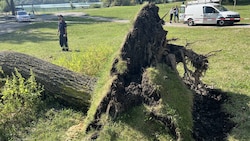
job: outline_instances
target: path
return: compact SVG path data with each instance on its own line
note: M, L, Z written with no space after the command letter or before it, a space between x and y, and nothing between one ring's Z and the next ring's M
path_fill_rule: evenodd
M207 25L202 25L188 26L187 24L179 23L172 23L166 22L164 26L171 27L180 27L195 28L250 28L250 24L246 24L236 23L232 26L223 26Z
M17 30L19 28L33 23L34 22L58 22L56 21L51 19L56 19L57 17L57 15L62 15L72 17L77 17L88 18L95 19L101 21L117 22L120 23L128 23L131 21L127 20L122 20L109 18L99 17L93 17L89 16L85 13L79 12L68 12L66 13L62 13L48 14L36 15L35 19L31 19L33 20L30 22L23 22L19 23L15 21L14 17L8 18L7 20L4 16L0 17L0 35L7 34L5 33L10 33ZM82 23L84 22L80 22L74 21L76 23Z
M10 33L14 31L23 26L25 26L34 22L51 22L53 18L54 19L58 17L56 16L62 14L60 15L75 17L90 18L95 19L101 21L105 21L121 23L127 23L131 22L128 20L124 20L109 18L99 17L95 17L89 16L85 13L79 12L67 12L63 13L57 13L50 15L51 14L36 15L36 18L31 20L33 21L32 22L28 22L20 23L15 22L14 18L8 19L7 21L4 17L0 17L0 35L7 34L5 33ZM250 28L250 24L236 24L233 26L192 26L187 26L187 24L179 23L171 23L166 22L164 26L171 27L178 27L197 28ZM79 22L73 21L77 23L81 23L83 22ZM53 20L53 22L57 22L55 21Z

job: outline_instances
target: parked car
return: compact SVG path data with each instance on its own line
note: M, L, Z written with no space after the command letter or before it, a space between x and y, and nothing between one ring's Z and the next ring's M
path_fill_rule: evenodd
M20 11L16 11L16 21L19 22L30 22L31 21L31 17L30 16L26 11L22 10Z
M31 19L35 19L36 17L34 13L32 12L33 13L29 13L29 15Z

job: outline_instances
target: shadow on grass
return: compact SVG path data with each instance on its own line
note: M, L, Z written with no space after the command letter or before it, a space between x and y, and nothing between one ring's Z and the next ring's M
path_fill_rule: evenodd
M110 22L108 21L110 20L106 19L98 18L100 19L96 18L87 16L77 17L73 16L75 17L64 16L66 17L64 18L67 23L91 23L106 22Z
M2 43L6 42L14 44L21 44L25 42L36 42L36 43L48 41L53 41L58 40L58 37L56 36L57 30L57 24L45 23L34 23L36 24L32 24L21 27L15 30L14 32L5 34L2 38L1 36L0 42ZM55 33L43 32L42 33L43 28L55 29Z

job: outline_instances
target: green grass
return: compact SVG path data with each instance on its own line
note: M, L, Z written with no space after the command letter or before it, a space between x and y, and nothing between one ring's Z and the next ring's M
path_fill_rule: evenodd
M173 139L168 133L167 129L165 129L164 125L154 120L149 118L150 117L144 114L148 110L142 105L129 110L127 113L125 113L118 117L118 119L114 121L109 121L111 120L104 119L104 122L101 122L105 125L104 128L100 131L100 135L98 139L98 141L107 140L132 141L142 141L158 139L162 141L166 141L173 140ZM89 137L85 136L85 139Z
M102 62L106 62L109 57L119 48L129 28L128 24L105 23L93 24L68 24L68 36L70 52L65 53L61 51L58 40L57 31L57 23L53 22L49 23L37 23L29 25L13 33L6 35L0 39L1 45L0 51L15 51L25 53L42 59L53 63L62 66L66 67L74 71L85 74L93 76L97 76L99 72L106 65Z
M212 51L221 50L221 52L217 52L214 56L209 57L210 67L203 79L205 82L218 88L220 88L226 91L231 91L250 95L250 81L249 68L250 62L248 54L248 50L250 43L249 39L248 41L250 31L243 28L234 28L236 29L228 28L217 28L219 27L211 28L180 28L166 27L166 30L168 30L168 38L177 38L181 39L173 43L185 46L186 42L193 43L190 48L197 52L202 54L206 54Z
M48 109L44 114L44 117L40 117L40 119L33 126L29 127L29 133L26 135L25 140L45 140L49 141L62 140L66 140L71 137L75 134L73 130L77 130L82 126L82 122L81 121L84 117L81 112L77 112L71 109L58 109L50 108L52 109Z
M103 17L107 17L120 19L124 19L133 20L135 16L142 7L144 5L139 5L135 6L130 6L114 7L108 8L92 9L85 9L82 11L92 16Z
M93 97L97 101L92 101L92 106L88 113L92 116L95 110L103 96L104 92L108 90L110 83L109 72L113 58L123 42L125 36L131 27L131 23L115 23L90 21L89 23L75 23L77 21L83 22L86 20L75 18L66 17L68 21L74 21L74 24L69 22L68 27L69 44L71 52L62 52L59 46L57 34L57 22L31 24L15 32L1 36L0 41L1 42L0 51L10 50L25 53L67 68L80 73L95 76L99 78L97 87ZM224 109L234 116L232 119L238 124L229 135L229 140L250 140L249 132L250 122L249 116L250 114L250 61L249 55L250 37L250 30L242 28L216 27L171 27L163 26L168 32L168 39L175 37L180 38L174 44L184 45L188 42L196 42L189 47L199 53L205 54L211 51L222 49L222 51L217 53L209 58L210 67L203 79L204 82L229 93L231 97L224 106ZM72 114L61 114L69 110L63 109L56 111L52 110L55 115L50 118L43 117L34 125L32 134L25 138L33 139L37 136L41 140L65 140L65 134L68 133L67 129L74 125L78 125L82 123L84 117L77 111L70 111ZM141 7L141 5L136 6L103 8L97 9L87 9L82 11L94 16L113 17L120 19L124 19L133 20L135 16ZM113 136L114 130L119 130L122 134L127 133L123 137L128 134L132 136L133 133L143 138L146 133L142 133L133 126L133 121L126 121L128 122L106 123L110 125L104 130L104 134L110 131L110 133L107 137ZM190 122L190 116L186 112L190 109L182 109L183 105L179 107L175 107L175 100L169 100L179 98L174 95L165 99L168 103L170 107L174 108L180 117L185 117L186 121L182 118L179 122L184 134L189 138L189 128L192 126ZM244 17L249 17L249 6L237 6L236 10ZM169 7L177 4L164 4L160 5L160 17L162 17ZM142 107L137 107L126 114L137 117L133 112L140 111L146 110ZM144 117L139 118L134 121L139 121L146 118ZM85 120L87 124L91 118ZM80 119L72 121L71 115L74 119ZM54 131L48 129L49 125ZM176 93L174 88L172 93ZM51 114L51 109L47 111ZM44 115L49 114L45 111ZM176 87L171 85L168 87Z
M227 5L226 7L230 10L234 11L239 12L239 13L242 19L243 18L250 18L250 7L249 9L250 5L245 5L237 6L235 7L231 5ZM250 19L246 19L248 20L241 20L240 24L241 23L250 23Z
M68 24L75 23L88 23L101 22L105 22L103 21L102 21L90 18L84 17L78 17L64 16L64 18Z
M158 86L159 86L159 89L162 96L162 103L166 110L162 113L172 115L175 119L179 129L182 137L184 140L191 141L192 139L191 132L193 124L192 121L192 114L193 96L192 92L187 89L188 88L184 86L184 83L182 83L180 78L176 76L175 72L166 66L161 64L160 64L154 69L148 69L149 75L149 76L152 80L152 82Z

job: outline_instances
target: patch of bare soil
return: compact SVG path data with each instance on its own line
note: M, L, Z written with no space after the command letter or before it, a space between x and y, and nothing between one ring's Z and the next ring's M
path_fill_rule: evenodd
M193 136L196 141L222 141L226 140L227 136L227 135L235 125L230 119L230 114L226 113L222 108L223 103L228 100L226 99L228 98L227 93L226 93L218 89L215 89L211 88L205 84L204 85L201 81L195 82L199 84L195 86L194 79L190 79L190 77L185 76L183 79L185 83L191 90L195 91L194 99L193 112L193 120L194 124L193 131Z
M219 141L225 140L226 135L234 125L229 120L229 115L221 110L221 106L226 98L226 93L209 87L201 82L200 78L208 68L208 57L212 54L210 53L204 55L195 53L195 52L183 46L168 44L169 40L166 39L167 31L164 30L162 26L165 22L158 15L159 8L153 4L150 3L141 9L134 23L134 26L127 36L123 44L120 55L114 60L110 75L117 79L114 79L110 88L106 95L98 107L94 116L94 120L88 125L87 132L93 129L97 131L93 134L92 139L96 139L98 136L98 130L102 129L101 116L104 112L114 119L120 114L127 111L137 105L146 104L150 106L158 105L161 95L149 82L147 75L145 75L144 70L150 67L154 67L159 63L165 64L171 67L176 73L177 76L176 63L183 63L185 72L183 82L195 93L193 115L194 123L193 136L195 140L200 141L206 140ZM182 133L178 132L178 127L171 117L160 115L152 111L149 115L156 120L164 124L170 133L176 140L182 140ZM196 69L192 72L187 66L188 61ZM122 71L118 70L121 64L127 68Z
M200 141L221 141L226 140L227 135L235 125L232 121L229 120L230 115L223 111L221 107L221 106L227 98L226 93L223 92L219 90L213 89L209 89L207 95L203 95L197 94L195 95L193 113L194 126L193 131L193 136L195 140Z

